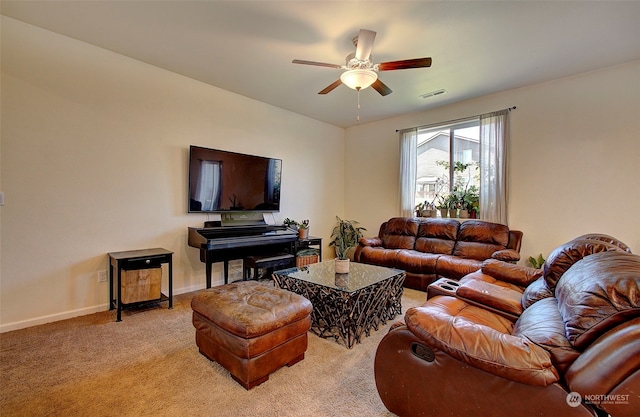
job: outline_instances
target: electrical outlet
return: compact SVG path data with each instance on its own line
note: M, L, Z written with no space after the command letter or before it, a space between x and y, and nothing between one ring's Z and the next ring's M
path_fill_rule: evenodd
M104 282L107 282L108 278L107 277L107 272L106 270L102 270L98 272L98 282L100 283Z

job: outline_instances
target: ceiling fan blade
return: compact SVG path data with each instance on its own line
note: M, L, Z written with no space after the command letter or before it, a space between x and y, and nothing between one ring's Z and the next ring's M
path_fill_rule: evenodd
M376 34L376 32L364 29L360 29L359 34L357 40L357 44L355 56L357 59L363 61L369 59L372 49L374 41Z
M343 67L340 65L311 61L294 59L291 63L309 65L326 67L340 69Z
M425 58L421 58L405 60L393 61L378 64L378 70L381 71L395 70L417 68L430 67L432 62L432 58L429 57Z
M318 94L326 94L330 92L343 83L342 82L339 78L338 80L337 80L333 83L325 88L326 89L321 90Z
M373 88L377 91L383 96L385 96L393 92L392 91L392 90L379 79L378 79L370 86Z

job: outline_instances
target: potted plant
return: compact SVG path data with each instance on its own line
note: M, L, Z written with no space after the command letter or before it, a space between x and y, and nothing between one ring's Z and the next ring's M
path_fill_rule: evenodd
M304 239L308 238L309 228L309 220L307 219L300 222L287 218L284 218L283 224L287 227L298 231L299 238Z
M415 208L416 217L436 217L436 212L434 204L426 201L423 202L418 204L417 204Z
M298 224L298 229L299 237L300 239L304 239L308 238L309 232L309 221L310 220L306 219L299 223Z
M436 207L440 212L440 214L442 218L446 218L448 213L448 203L446 198L442 196L441 195L438 199L438 204L437 202Z
M366 228L360 227L358 222L353 220L343 220L336 216L337 222L336 226L333 229L329 246L333 246L335 248L336 258L336 273L349 273L349 256L352 250L357 246L359 239L363 236L362 231L366 231Z
M425 206L426 202L422 202L424 203L418 203L415 207L415 211L416 217L422 217L425 215L425 211L426 207Z
M458 200L457 196L453 193L451 193L446 197L448 212L448 217L452 218L456 218L457 216Z
M543 258L542 254L539 254L537 258L536 258L532 256L529 257L528 260L531 266L532 267L536 269L541 269L545 263L545 259Z
M479 192L478 188L474 185L469 187L464 199L464 204L469 213L469 217L476 219L479 208Z

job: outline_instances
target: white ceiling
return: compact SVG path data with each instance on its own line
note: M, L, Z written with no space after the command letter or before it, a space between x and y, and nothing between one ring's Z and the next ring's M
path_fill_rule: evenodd
M380 79L394 91L384 98L371 88L361 91L360 124L406 113L420 111L454 102L640 59L640 2L524 1L234 1L1 1L2 14L139 60L230 91L341 127L356 126L357 93L343 85L326 95L317 95L319 91L339 78L341 70L290 63L295 58L343 65L345 57L355 49L351 41L361 27L377 32L372 54L373 63L432 56L432 68L380 72ZM425 99L419 95L441 89L447 90L447 94Z

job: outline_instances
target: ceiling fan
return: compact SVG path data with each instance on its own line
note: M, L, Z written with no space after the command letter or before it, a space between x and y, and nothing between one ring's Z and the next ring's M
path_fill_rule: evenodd
M431 66L432 59L429 57L395 61L373 64L371 61L371 54L376 32L364 29L360 29L358 36L353 39L353 43L357 50L347 56L345 65L339 65L327 63L294 59L291 63L326 67L347 70L341 74L340 78L319 92L318 94L326 94L330 92L340 85L344 84L351 88L359 91L370 86L380 93L383 97L389 94L393 91L379 79L377 73L379 71L385 71L429 67Z

